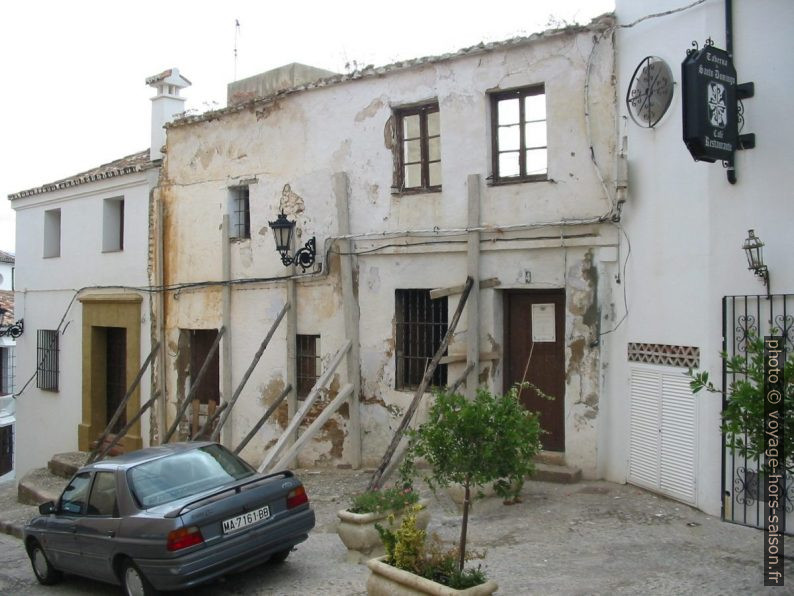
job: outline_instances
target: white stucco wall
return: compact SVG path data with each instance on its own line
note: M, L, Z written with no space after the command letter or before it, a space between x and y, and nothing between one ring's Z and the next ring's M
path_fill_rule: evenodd
M467 175L481 176L481 222L495 230L483 232L480 278L499 277L500 288L481 291L481 349L499 351L503 343L502 303L504 289L567 288L566 363L576 363L566 382L566 457L590 476L598 475L599 348L593 344L596 322L583 323L589 304L598 299L596 311L611 312L609 289L602 286L614 265L597 247L617 245L617 231L612 224L533 226L565 220L594 220L610 211L611 204L596 175L591 159L584 114L585 71L594 33L557 34L527 44L391 72L387 74L303 92L168 129L167 154L158 196L165 206L165 277L168 284L222 280L220 223L227 206L228 187L250 179L251 239L231 243L232 279L272 278L288 274L277 258L267 221L275 219L285 183L304 200L305 210L297 215L302 241L313 235L329 272L298 280L298 333L319 334L326 362L346 339L337 255L324 254L325 241L338 234L331 176L343 171L349 175L351 233L393 233L395 241L357 239L356 250L423 239L432 243L414 248L389 247L357 256L356 289L360 312L363 460L371 464L380 458L413 392L394 390L394 295L397 288L436 288L461 284L466 276L466 236L445 237L444 231L467 226ZM549 181L491 187L485 183L490 173L490 119L487 92L544 83L547 98ZM392 194L392 108L436 98L440 106L443 192L401 196ZM286 298L283 281L233 286L232 297L232 378L235 386ZM170 358L167 387L172 408L179 397L176 367L179 329L221 327L221 290L216 288L188 288L169 294L165 324ZM605 39L595 52L590 82L592 142L609 186L614 172L614 95L610 39ZM233 412L235 445L283 388L286 366L285 325L281 325ZM345 413L335 415L318 439L302 450L302 460L316 463L344 463L348 441ZM266 427L243 454L256 464L280 432L282 420ZM502 391L502 359L482 363L482 380L493 390ZM465 316L458 328L450 353L465 352ZM449 366L449 380L454 380L466 365ZM409 231L436 228L440 234L412 235ZM522 224L527 229L505 232L496 228ZM331 389L345 383L344 365ZM451 318L459 296L450 296L448 306Z
M76 296L88 293L136 292L134 290L100 289L101 286L147 287L149 200L149 189L156 179L157 169L13 200L17 229L15 297L16 318L24 318L25 332L17 341L17 392L22 392L17 398L17 473L20 477L33 468L42 467L54 453L76 451L78 447L78 426L82 418L82 306ZM57 329L62 319L59 352L59 392L43 391L36 388L35 378L22 390L30 378L35 375L37 329ZM124 249L117 252L102 252L103 199L124 197ZM48 209L61 209L61 257L42 258L44 213ZM141 363L150 352L150 335L148 294L141 291ZM144 444L148 444L150 417L144 416L141 427ZM148 374L141 385L141 403L148 399L150 384Z
M719 354L722 347L721 299L725 295L766 293L762 285L747 268L741 245L750 227L766 242L764 255L772 276L773 293L794 292L794 272L789 262L794 244L789 228L794 217L791 186L785 173L790 168L791 154L787 141L794 132L794 124L788 116L794 72L780 65L794 50L788 26L794 21L794 5L784 0L771 0L762 4L734 1L734 59L739 83L755 81L755 97L744 101L745 131L756 133L757 148L737 153L737 185L730 185L721 164L694 163L681 139L680 65L693 40L701 45L710 36L717 47L725 48L724 2L714 0L678 14L647 20L633 27L619 30L616 39L618 93L624 98L634 68L647 55L661 56L671 66L676 86L671 109L654 129L642 129L626 118L620 132L628 137L630 182L629 199L623 211L623 225L631 241L632 250L625 277L629 314L624 324L608 338L611 361L606 377L608 390L616 399L603 422L612 430L606 437L606 474L610 480L625 481L627 476L629 421L627 342L649 342L700 347L702 368L719 381L721 368ZM720 513L720 473L719 396L698 396L698 452L697 505L711 514ZM643 16L680 7L676 0L616 1L619 24L628 24ZM619 102L620 115L627 116L625 103Z

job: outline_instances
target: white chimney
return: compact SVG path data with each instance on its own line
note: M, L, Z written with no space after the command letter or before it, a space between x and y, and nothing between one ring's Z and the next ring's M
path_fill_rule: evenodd
M146 79L146 84L156 89L156 95L151 98L152 104L151 133L150 160L157 160L163 157L161 150L166 140L166 132L163 125L172 120L174 116L185 111L184 104L185 98L180 97L180 90L191 85L190 81L181 76L177 68L173 68Z

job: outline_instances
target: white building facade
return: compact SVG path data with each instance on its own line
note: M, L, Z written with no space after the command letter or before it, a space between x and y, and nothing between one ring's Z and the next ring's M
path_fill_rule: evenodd
M726 2L714 0L676 11L683 3L672 0L618 1L616 39L618 94L623 99L651 56L668 63L672 77L672 100L665 114L651 127L639 125L631 119L631 106L619 101L619 134L628 139L629 191L621 222L631 243L631 254L620 267L627 302L618 309L628 313L622 325L607 338L610 355L606 387L614 399L601 421L611 429L605 447L606 479L635 483L691 504L713 515L724 509L726 519L739 520L745 511L754 517L758 493L757 465L727 458L724 480L722 476L721 397L713 394L692 396L685 373L688 367L707 371L721 387L721 350L741 351L747 332L763 334L774 326L788 334L788 349L792 349L791 321L794 274L790 261L794 240L789 228L794 216L791 185L786 176L793 155L787 141L794 131L794 124L788 116L794 73L780 64L794 49L788 27L794 20L794 5L784 0L762 3L733 1L733 59L740 83L754 82L755 96L743 100L743 134L755 133L756 148L736 152L736 184L731 184L721 163L695 162L682 141L681 64L694 41L702 49L709 39L716 48L726 48ZM765 242L764 257L770 273L772 299L761 281L749 271L742 246L750 228Z
M16 337L19 332L20 326L14 314L13 282L15 267L15 256L0 250L0 480L10 479L14 477L14 464L15 406L13 396L15 385L15 351Z
M174 68L146 80L158 92L152 99L152 147L61 181L9 195L17 224L16 317L25 321L24 331L17 344L17 471L20 477L32 469L44 466L54 453L89 451L104 431L152 349L149 318L151 292L148 286L150 194L158 179L165 121L185 110L178 90L190 84ZM150 369L132 394L111 433L121 431L150 398ZM128 451L149 445L150 415L145 415L124 434L119 446Z

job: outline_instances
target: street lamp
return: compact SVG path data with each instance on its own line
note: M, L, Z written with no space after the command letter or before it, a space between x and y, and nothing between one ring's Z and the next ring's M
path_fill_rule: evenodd
M316 252L315 236L311 238L292 256L289 255L292 244L292 239L296 223L288 220L286 215L283 211L277 215L277 221L270 221L269 226L273 231L274 238L277 252L281 255L281 259L284 266L289 266L293 264L298 265L305 271L314 264Z
M769 272L767 267L763 261L763 250L764 243L755 234L753 228L748 231L748 238L745 239L742 247L745 252L748 262L748 269L754 272L757 277L761 278L767 289L767 294L770 295L770 287Z

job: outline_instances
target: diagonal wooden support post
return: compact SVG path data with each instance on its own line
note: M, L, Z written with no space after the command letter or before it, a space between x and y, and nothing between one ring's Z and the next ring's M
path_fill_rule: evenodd
M154 346L141 367L121 402L117 408L107 426L98 439L96 448L90 453L87 463L91 463L96 459L104 440L118 421L124 411L125 411L127 403L137 388L142 378L144 373L155 356L159 348L159 342L155 342Z
M213 414L208 414L204 424L196 432L190 439L192 441L201 440L201 438L206 433L208 429L212 427L212 423L227 409L229 402L225 402L217 408Z
M336 354L303 402L301 408L297 411L287 427L282 433L276 443L268 452L258 469L260 473L269 467L281 451L294 434L311 407L319 396L321 391L328 382L343 358L351 347L352 342L348 339Z
M219 331L195 379L192 383L188 394L183 401L178 411L174 421L164 437L163 444L168 443L175 432L180 422L192 400L192 398L198 389L205 374L209 367L209 364L217 351L222 337L226 331L226 327L222 326Z
M158 389L153 396L143 405L132 419L117 433L112 441L103 449L99 453L95 459L103 459L107 453L111 451L113 447L119 443L126 434L129 429L139 420L148 408L152 406L159 397L160 392ZM91 463L92 460L86 463Z
M225 410L216 427L212 433L210 439L216 441L220 432L238 398L245 386L282 320L287 312L290 308L290 303L288 302L283 306L261 344L238 386L229 401L224 403L229 404Z
M380 464L373 475L366 490L371 490L379 487L383 475L418 406L431 381L433 375L438 364L446 350L460 318L475 280L468 276L464 287L463 292L451 322L446 333L433 358L430 362L419 386L394 435L392 440L383 457Z
M241 442L234 451L235 454L239 454L255 435L289 394L292 390L292 386L288 384L268 409L265 413Z

